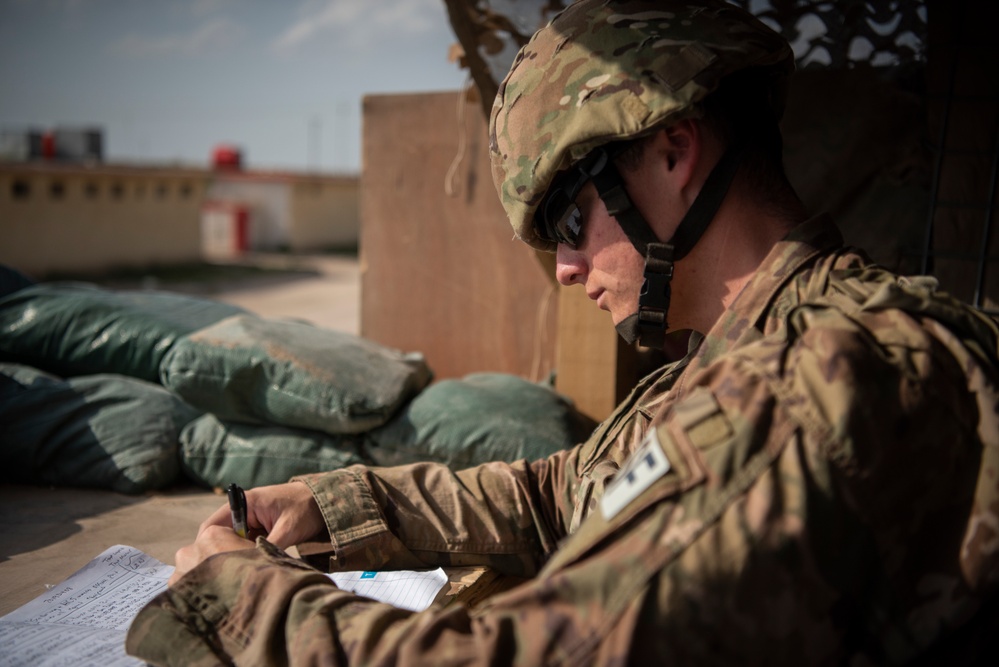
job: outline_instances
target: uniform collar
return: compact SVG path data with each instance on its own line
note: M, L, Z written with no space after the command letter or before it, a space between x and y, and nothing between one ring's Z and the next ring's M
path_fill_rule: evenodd
M729 350L762 336L767 329L765 321L782 291L787 287L791 278L816 257L832 249L843 247L842 235L829 216L824 214L810 219L798 225L771 249L750 280L733 302L715 323L706 335L699 351L699 366L706 364Z

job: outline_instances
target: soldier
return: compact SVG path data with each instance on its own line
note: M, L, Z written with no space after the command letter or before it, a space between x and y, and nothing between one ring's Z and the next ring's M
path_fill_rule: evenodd
M139 613L129 632L128 652L158 664L323 662L329 664L899 664L919 658L957 664L981 659L999 618L995 594L999 573L999 329L996 322L935 291L932 279L896 277L846 247L828 217L807 218L780 165L779 113L793 56L786 42L752 17L720 0L700 3L579 0L526 44L501 87L491 116L491 152L497 188L517 235L532 246L557 252L557 279L582 286L626 337L654 347L671 331L691 330L687 355L646 377L587 443L541 461L489 464L455 473L431 463L383 469L355 467L248 492L249 524L266 535L254 547L231 532L227 507L205 521L194 544L179 551L171 587ZM414 613L355 597L279 548L315 538L328 543L330 567L345 570L483 564L529 581L472 609L457 604Z

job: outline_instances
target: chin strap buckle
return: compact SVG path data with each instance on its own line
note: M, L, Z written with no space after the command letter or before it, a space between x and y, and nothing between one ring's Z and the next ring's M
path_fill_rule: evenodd
M671 295L670 283L673 276L674 265L673 261L674 249L673 245L668 243L649 243L646 250L644 282L639 299L639 307L637 315L637 339L640 346L661 349L665 342L665 337L668 326L667 317Z

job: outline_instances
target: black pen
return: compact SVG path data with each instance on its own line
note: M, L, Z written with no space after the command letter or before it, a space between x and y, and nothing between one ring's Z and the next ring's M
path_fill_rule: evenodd
M247 538L247 508L245 494L242 488L235 483L231 483L227 491L232 520L233 529L241 538Z

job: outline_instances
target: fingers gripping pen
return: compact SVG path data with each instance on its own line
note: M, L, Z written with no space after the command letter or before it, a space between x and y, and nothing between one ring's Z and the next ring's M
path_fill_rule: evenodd
M242 488L235 483L231 483L227 490L233 528L237 535L243 538L247 538L247 508L245 494Z

